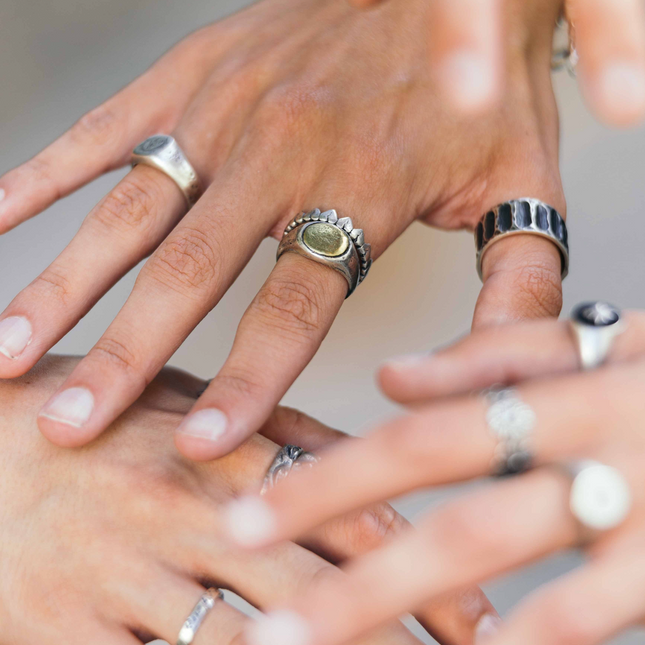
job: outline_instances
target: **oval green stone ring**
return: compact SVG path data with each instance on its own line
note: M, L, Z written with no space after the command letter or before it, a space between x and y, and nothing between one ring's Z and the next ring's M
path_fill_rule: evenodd
M295 253L325 265L341 273L348 282L348 297L366 276L371 266L371 246L364 241L363 230L354 228L350 218L339 218L335 210L321 212L318 208L307 213L303 213L288 225L278 247L277 258L288 252Z

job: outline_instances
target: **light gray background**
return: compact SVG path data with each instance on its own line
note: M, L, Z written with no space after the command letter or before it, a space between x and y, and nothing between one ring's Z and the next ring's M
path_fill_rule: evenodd
M0 0L0 172L4 172L35 153L85 112L135 77L172 44L193 29L233 11L244 3L240 0L54 0ZM286 401L333 425L356 433L395 409L377 391L371 375L385 357L440 345L467 331L479 285L474 268L473 244L470 235L438 233L418 224L375 265L370 278L346 304L321 351L286 397ZM565 286L565 312L579 299L604 297L628 307L644 307L642 244L645 237L643 163L645 131L613 132L595 123L582 104L574 82L563 74L556 82L562 112L563 134L562 168L568 196L573 268ZM50 263L72 236L88 211L122 175L116 172L52 207L49 211L0 239L0 309ZM273 265L275 243L268 240L222 303L195 331L173 358L171 362L207 378L215 373L228 352L239 317ZM575 557L562 555L490 584L487 589L502 614L533 588L579 563ZM134 275L129 275L55 348L62 353L86 353L116 313L132 287ZM428 502L437 503L442 494L416 496L398 505L410 517ZM643 643L643 631L616 640L621 645Z

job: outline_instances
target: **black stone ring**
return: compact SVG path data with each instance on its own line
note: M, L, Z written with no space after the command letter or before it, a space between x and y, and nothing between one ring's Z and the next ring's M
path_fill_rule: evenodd
M483 215L475 230L477 272L482 280L482 263L485 252L494 243L510 235L525 234L539 235L549 240L557 246L561 256L561 276L563 280L568 273L569 258L568 234L565 221L555 209L536 199L530 198L515 199L503 203Z

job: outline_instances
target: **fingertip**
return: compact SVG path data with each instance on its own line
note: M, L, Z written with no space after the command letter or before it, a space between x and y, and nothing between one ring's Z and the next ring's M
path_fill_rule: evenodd
M224 512L224 529L229 540L240 548L251 549L258 548L267 544L276 536L278 528L278 522L274 511L265 500L258 496L248 495L229 503Z
M53 443L59 446L69 448L79 447L88 443L101 433L87 425L94 410L95 401L92 392L84 387L69 387L54 395L43 407L38 414L37 423L42 434Z
M89 436L80 428L58 421L40 413L37 419L37 424L41 433L47 440L56 445L63 448L77 448L87 444L94 438L94 435Z

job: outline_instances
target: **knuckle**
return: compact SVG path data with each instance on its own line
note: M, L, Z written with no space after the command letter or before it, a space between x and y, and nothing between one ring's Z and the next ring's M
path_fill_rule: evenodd
M533 265L522 269L518 274L516 280L517 291L521 300L523 311L533 318L558 316L562 307L562 291L560 277L554 274L550 268L538 265Z
M349 542L357 553L366 552L381 545L386 541L401 531L405 525L405 519L387 503L382 503L361 510L346 520L347 536Z
M60 267L53 265L45 270L41 275L36 278L31 287L35 289L40 297L44 297L49 299L53 299L64 305L70 304L73 298L73 289L71 280L66 271Z
M321 327L321 298L315 286L283 279L272 279L264 285L253 302L252 307L255 314L260 316L266 321L283 331L311 335Z
M99 340L92 350L93 358L98 358L102 362L107 361L121 371L122 371L139 378L144 386L147 382L140 372L139 362L135 355L130 349L127 344L113 337L105 336Z
M24 170L28 176L28 181L37 184L46 186L46 189L51 192L51 199L58 201L62 195L58 185L54 178L51 163L41 156L38 155L27 162L24 166Z
M139 228L151 221L150 215L155 212L156 206L161 200L154 182L129 179L122 182L106 196L95 212L94 219L109 228L123 231L129 233L134 229Z
M179 290L184 294L186 288L193 290L209 290L217 282L221 264L221 254L215 246L213 241L203 232L193 228L184 227L164 243L151 258L150 273L165 286Z
M85 144L90 143L97 145L113 144L119 141L122 131L120 123L121 119L114 109L106 105L102 105L87 113L76 122L70 131L70 136L72 140Z
M238 368L232 369L227 367L226 372L218 374L213 383L223 390L240 396L243 398L250 399L262 389L262 385L258 383L254 375L256 373L252 370L245 370Z

